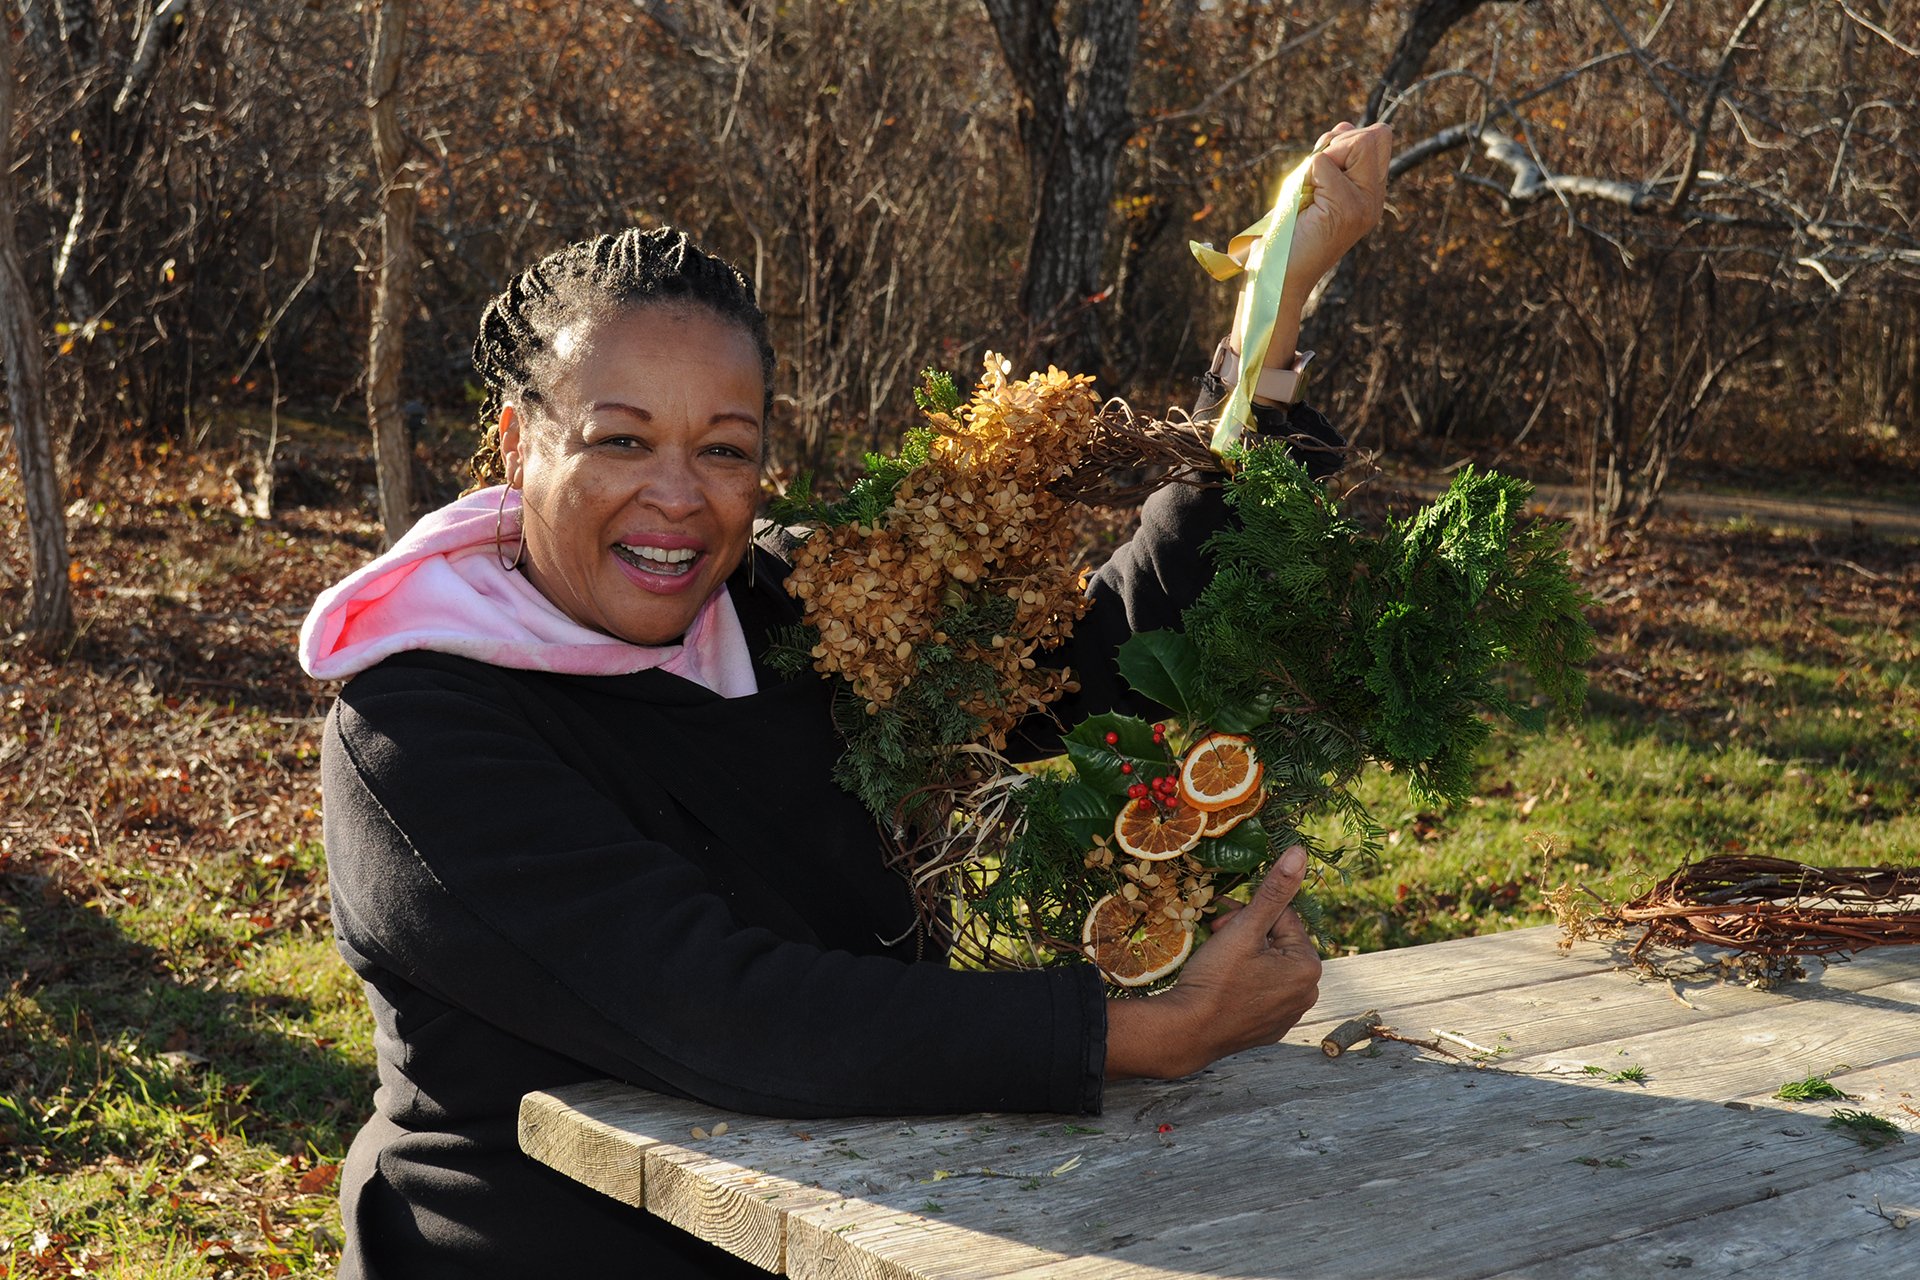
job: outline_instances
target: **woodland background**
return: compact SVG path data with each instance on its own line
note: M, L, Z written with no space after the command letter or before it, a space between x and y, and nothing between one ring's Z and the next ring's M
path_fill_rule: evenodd
M1233 300L1191 261L1188 238L1224 241L1263 210L1279 177L1334 120L1391 119L1397 150L1386 221L1324 288L1303 340L1323 361L1313 397L1378 463L1356 506L1377 515L1468 458L1571 488L1601 647L1587 719L1543 737L1499 736L1471 806L1422 812L1383 778L1374 806L1392 827L1387 862L1323 887L1332 945L1374 948L1541 920L1539 889L1566 880L1615 894L1692 856L1735 849L1829 862L1911 861L1920 845L1920 554L1845 519L1864 500L1920 508L1920 12L1898 0L1405 0L1390 4L1159 0L494 0L8 0L0 91L0 306L10 429L0 471L0 665L0 1276L324 1275L339 1247L331 1182L372 1088L365 1008L330 948L314 747L330 692L298 674L291 639L311 596L462 484L479 396L467 354L481 307L518 269L569 240L636 222L681 224L756 280L779 348L773 484L805 465L836 475L913 420L910 386L929 364L970 376L986 349L1090 372L1144 410L1187 403ZM1834 532L1686 519L1660 502L1678 488L1792 495L1839 509ZM1089 559L1114 533L1089 526Z
M1530 448L1542 475L1587 483L1597 541L1642 522L1677 464L1692 456L1806 471L1910 459L1920 377L1916 17L1888 0L1542 3L1442 0L1397 5L1093 0L754 3L749 0L519 0L475 6L419 0L104 3L22 0L10 44L19 79L10 125L9 384L39 426L21 448L32 507L84 491L87 466L134 443L232 444L250 408L347 415L364 395L381 444L382 518L391 537L443 483L408 484L406 417L460 422L477 398L466 353L480 308L514 271L566 241L631 223L674 220L751 272L775 325L781 462L823 466L899 431L919 368L970 368L988 346L1090 372L1149 408L1183 398L1232 301L1189 261L1188 236L1224 241L1264 206L1277 175L1334 119L1391 119L1399 135L1390 218L1332 282L1306 338L1327 363L1320 397L1361 442L1389 449ZM267 512L279 438L256 440L258 508ZM58 603L40 598L33 623L62 633Z

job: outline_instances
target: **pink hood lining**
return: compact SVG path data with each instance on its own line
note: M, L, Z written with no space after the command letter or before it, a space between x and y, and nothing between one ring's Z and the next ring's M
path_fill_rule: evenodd
M505 668L582 675L622 675L658 667L731 699L758 690L743 630L724 585L707 599L680 644L639 646L577 624L538 591L523 573L502 568L495 534L518 540L520 495L493 487L471 494L426 515L389 550L318 597L302 626L299 642L300 664L315 679L344 679L402 651L423 650L466 657Z

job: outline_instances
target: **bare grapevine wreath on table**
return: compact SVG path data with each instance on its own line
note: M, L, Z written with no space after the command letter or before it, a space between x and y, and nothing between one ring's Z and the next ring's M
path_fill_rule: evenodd
M1223 464L1194 423L1145 419L1057 369L1011 381L1007 362L988 354L983 379L964 402L950 378L930 372L916 398L926 415L895 456L875 455L841 501L821 501L803 477L771 513L803 534L786 587L802 604L803 624L777 639L771 660L789 673L813 668L836 683L835 718L846 745L835 776L874 813L916 889L924 926L960 960L999 968L1088 957L1119 987L1146 987L1178 970L1223 894L1259 876L1295 842L1327 860L1378 850L1381 832L1353 787L1370 763L1400 772L1420 802L1463 800L1491 714L1531 718L1504 680L1518 666L1550 700L1577 704L1594 641L1566 561L1563 527L1526 519L1526 482L1463 468L1442 498L1375 533L1363 530L1277 441L1230 451ZM1118 670L1134 692L1167 710L1163 719L1097 714L1065 732L1063 761L1018 768L1003 754L1015 725L1075 687L1073 673L1047 660L1087 608L1080 575L1071 569L1071 504L1133 501L1164 482L1222 484L1235 521L1206 544L1216 570L1177 630L1137 633L1118 650ZM1301 825L1329 812L1343 818L1344 848L1313 840Z

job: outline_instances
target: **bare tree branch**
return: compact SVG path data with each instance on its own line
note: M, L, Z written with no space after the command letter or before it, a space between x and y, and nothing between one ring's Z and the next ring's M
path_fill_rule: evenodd
M1727 82L1727 76L1741 43L1772 0L1753 0L1752 4L1726 43L1718 66L1708 87L1683 174L1668 202L1669 212L1678 210L1692 192L1704 158L1715 109Z
M1907 56L1920 58L1920 48L1904 43L1887 30L1863 16L1844 0L1835 0L1845 15Z
M1899 227L1817 220L1807 216L1780 216L1793 211L1784 203L1768 200L1774 216L1728 213L1697 207L1677 211L1672 202L1655 197L1656 188L1676 179L1658 179L1645 182L1550 172L1529 150L1499 128L1476 122L1460 122L1409 146L1390 162L1389 178L1398 177L1424 161L1469 143L1479 143L1485 156L1507 170L1512 177L1505 189L1480 181L1501 191L1504 200L1515 205L1532 204L1550 196L1597 200L1623 207L1635 213L1683 222L1751 229L1803 237L1844 252L1843 260L1920 264L1920 247L1900 247L1900 242L1915 246L1913 234ZM1745 196L1762 196L1744 184L1732 183L1709 171L1700 171L1695 184L1710 193L1724 189ZM1834 278L1820 271L1830 286Z
M19 0L19 7L23 28L36 58L49 65L54 61L56 48L52 34L47 25L47 11L50 0Z
M1641 43L1634 39L1607 0L1599 0L1599 5L1628 51L1639 65L1645 77L1669 106L1676 120L1683 124L1689 123L1686 110L1658 74Z
M408 0L377 0L370 39L367 93L374 172L380 184L380 259L368 335L366 382L367 413L375 447L380 514L387 544L395 543L412 523L411 454L401 402L405 321L411 307L415 256L412 240L418 204L397 111L400 79L405 59L409 9Z
M14 73L11 36L0 30L0 348L7 385L10 429L21 475L32 570L31 601L24 629L42 651L58 652L74 631L65 517L56 472L46 396L41 328L25 278L16 236L12 165Z
M1383 107L1389 97L1395 97L1420 74L1435 48L1452 29L1487 2L1510 3L1514 0L1421 0L1419 7L1409 19L1394 52L1369 98L1363 123L1370 124L1381 119Z
M1221 82L1189 107L1155 115L1140 124L1143 129L1159 128L1205 114L1224 96L1250 77L1264 70L1283 57L1319 37L1335 24L1338 19L1327 19L1292 39L1286 41Z
M170 28L184 21L190 0L161 0L141 30L132 59L112 107L116 115L124 113L130 103L143 94L158 65L159 56Z
M61 44L68 56L70 73L80 76L94 68L99 60L98 35L91 0L51 0Z

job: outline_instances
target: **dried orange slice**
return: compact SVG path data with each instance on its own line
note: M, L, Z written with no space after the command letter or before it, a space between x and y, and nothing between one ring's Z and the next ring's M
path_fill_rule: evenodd
M1116 892L1098 900L1083 923L1082 939L1086 954L1111 982L1128 987L1144 986L1177 970L1194 948L1194 931L1180 920L1169 918L1162 909L1126 899Z
M1166 808L1151 801L1130 801L1123 806L1115 822L1113 842L1128 855L1149 861L1166 861L1177 857L1199 845L1207 814L1190 805L1178 802Z
M1179 787L1181 799L1195 808L1209 812L1225 809L1236 805L1258 790L1263 779L1264 769L1255 756L1251 739L1241 735L1211 732L1194 745L1182 762Z
M1202 834L1204 838L1216 838L1229 832L1246 819L1257 815L1264 806L1267 793L1257 785L1252 793L1243 800L1226 808L1207 812L1205 825Z

